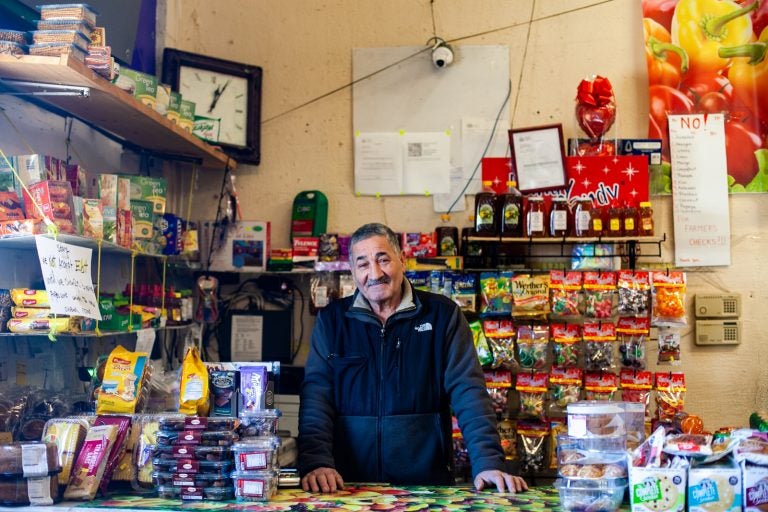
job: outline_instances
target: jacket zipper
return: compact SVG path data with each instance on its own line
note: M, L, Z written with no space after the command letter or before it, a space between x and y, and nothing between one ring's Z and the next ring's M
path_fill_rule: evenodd
M382 424L381 426L383 415L383 398L384 366L384 358L385 352L384 348L385 342L385 329L383 325L380 330L380 349L379 372L379 380L377 392L378 406L377 431L377 440L378 462L377 475L379 481L383 481L382 441Z

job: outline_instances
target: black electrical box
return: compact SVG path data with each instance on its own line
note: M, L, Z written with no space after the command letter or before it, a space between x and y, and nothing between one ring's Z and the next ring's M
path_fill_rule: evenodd
M272 361L278 361L283 364L290 364L292 360L292 342L293 308L274 310L230 310L226 313L219 341L219 353L221 361L234 361L241 362L249 360ZM255 353L259 351L260 346L261 358L242 359L242 353Z

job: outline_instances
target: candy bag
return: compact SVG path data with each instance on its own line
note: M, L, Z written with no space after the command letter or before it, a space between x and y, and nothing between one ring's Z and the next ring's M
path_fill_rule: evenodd
M550 303L551 315L554 317L568 317L580 315L579 307L580 303L580 291L582 284L582 273L574 271L552 270L550 273Z
M524 317L528 318L532 317L545 316L549 313L549 300L548 296L549 286L549 275L543 274L536 275L522 274L517 274L512 279L512 287L513 305L512 314L514 318Z
M607 401L613 400L615 393L618 388L618 380L616 374L609 372L587 372L584 379L584 385L586 393L586 400Z
M550 396L552 401L550 404L550 413L565 413L569 403L574 403L578 401L580 397L582 382L582 372L581 368L575 367L568 368L562 367L552 367L549 380L551 385Z
M678 413L684 410L685 394L686 389L684 373L660 372L656 372L656 394L657 416L658 420L673 420Z
M530 372L517 373L515 389L519 392L520 398L519 413L519 417L544 420L545 414L544 406L548 384L548 374L543 372L538 373Z
M480 278L481 298L480 315L487 316L504 316L509 315L512 311L512 303L510 289L511 272L482 272Z
M614 358L614 343L616 339L615 324L614 323L585 323L583 327L584 351L585 356L584 367L586 371L610 371L615 367Z
M511 320L483 320L483 329L484 333L493 355L493 362L491 366L493 369L502 368L513 370L519 369L519 365L515 359L515 350L514 339L515 331Z
M508 406L509 398L509 392L512 387L512 373L503 369L502 371L493 371L485 372L486 387L491 399L492 405L497 417L501 417L506 418L509 414Z
M519 441L519 448L520 470L522 474L530 474L540 472L545 469L545 443L548 433L548 427L546 424L534 422L518 422L517 432Z
M581 326L577 324L550 324L550 333L553 343L553 365L557 367L575 367L579 365L581 349L582 333Z
M522 368L531 369L541 369L545 367L547 363L547 353L549 338L549 328L545 325L519 325L517 328L517 347L519 363Z
M651 422L650 403L650 397L653 384L653 374L649 371L638 371L626 368L621 370L619 380L622 396L622 400L626 402L642 403L645 406L644 413L645 422Z
M618 305L617 307L619 316L649 316L649 293L650 287L648 271L640 271L622 270L618 272Z
M678 329L667 327L659 327L658 332L658 363L669 363L672 365L679 365L681 361L681 336Z
M485 367L490 366L493 362L493 356L491 353L481 325L479 321L474 321L470 323L470 327L473 337L473 341L481 366Z
M612 272L592 271L585 271L583 285L584 293L584 317L596 319L608 319L612 317L613 313L613 304L616 287L616 273Z
M652 300L652 326L683 326L687 324L685 305L686 295L686 273L679 271L672 272L651 272Z
M619 339L619 350L621 366L627 368L641 370L646 369L646 339L649 333L649 322L648 318L623 317L619 319L616 329Z

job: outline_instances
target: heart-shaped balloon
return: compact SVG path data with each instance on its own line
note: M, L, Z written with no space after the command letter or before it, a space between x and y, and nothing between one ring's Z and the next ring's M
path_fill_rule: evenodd
M582 80L577 89L577 102L575 112L579 125L592 140L602 137L610 128L615 120L616 108L612 86L607 78L598 76L591 80Z

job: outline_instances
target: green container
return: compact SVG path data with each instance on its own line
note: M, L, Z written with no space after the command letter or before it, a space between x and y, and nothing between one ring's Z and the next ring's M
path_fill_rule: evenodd
M322 192L315 190L303 191L296 195L293 204L291 222L291 240L295 237L317 237L321 234L326 232L327 225L328 203L326 196Z

